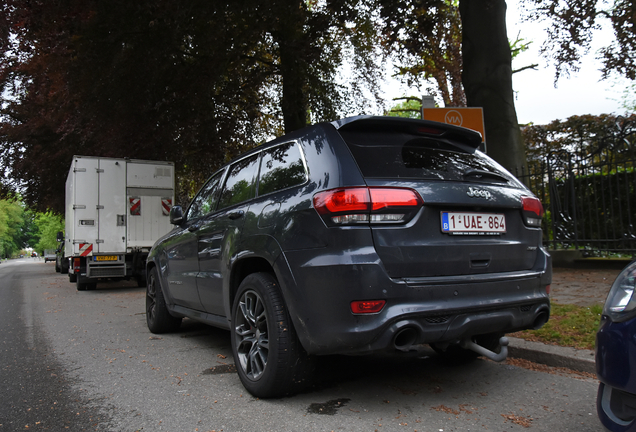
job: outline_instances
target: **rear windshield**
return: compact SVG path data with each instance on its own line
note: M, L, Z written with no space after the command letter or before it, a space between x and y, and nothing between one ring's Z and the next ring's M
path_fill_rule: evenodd
M420 136L407 133L373 131L373 133L356 131L340 131L343 137L365 177L382 178L425 178L462 181L467 180L500 183L506 183L511 180L511 175L483 154L463 146L441 139Z

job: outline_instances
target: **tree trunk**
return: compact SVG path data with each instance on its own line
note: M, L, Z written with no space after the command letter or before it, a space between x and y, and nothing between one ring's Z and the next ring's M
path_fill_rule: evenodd
M286 14L285 18L278 19L278 28L272 33L279 50L279 70L282 80L282 93L281 106L286 134L304 127L308 125L308 105L304 87L306 83L307 65L304 57L307 53L306 35L303 28L306 18L306 10L302 0L296 0L288 4L283 1Z
M459 5L462 22L462 46L463 66L462 79L469 107L483 107L487 153L515 175L519 176L527 173L526 156L515 109L512 82L511 52L507 36L505 17L507 5L504 0L460 0Z

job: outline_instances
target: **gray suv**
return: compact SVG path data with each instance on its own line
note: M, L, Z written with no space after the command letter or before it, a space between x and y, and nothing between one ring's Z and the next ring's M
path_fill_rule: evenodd
M271 141L239 157L212 175L187 208L173 207L170 216L175 228L155 244L147 260L147 324L152 333L175 331L185 317L230 330L232 349L240 379L248 391L259 398L279 396L299 390L312 370L314 356L330 354L361 354L383 351L408 351L419 344L429 344L448 359L465 359L483 355L501 361L507 354L505 333L540 327L550 318L551 257L542 247L541 220L544 208L536 197L506 170L477 149L481 142L479 133L445 124L400 118L363 116L314 125Z

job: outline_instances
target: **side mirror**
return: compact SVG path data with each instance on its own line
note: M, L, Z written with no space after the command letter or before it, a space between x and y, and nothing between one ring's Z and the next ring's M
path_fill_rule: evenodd
M60 242L64 240L64 236L62 231L61 231L57 233L57 242Z
M169 217L170 219L170 223L174 225L179 225L184 221L184 217L182 207L178 205L176 205L171 208Z

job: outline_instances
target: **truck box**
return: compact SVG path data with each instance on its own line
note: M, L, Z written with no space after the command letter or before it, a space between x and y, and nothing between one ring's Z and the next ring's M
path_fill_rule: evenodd
M170 230L169 212L174 200L174 163L168 162L122 159L82 156L74 156L66 182L65 259L69 260L69 279L78 284L78 290L93 289L99 278L137 278L140 284L145 283L145 259L155 241Z

